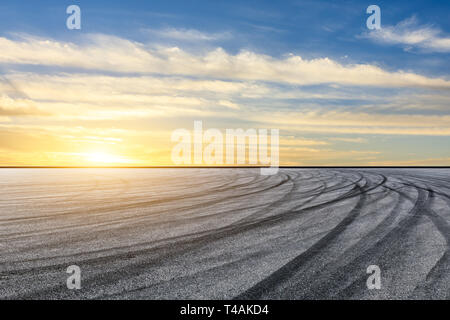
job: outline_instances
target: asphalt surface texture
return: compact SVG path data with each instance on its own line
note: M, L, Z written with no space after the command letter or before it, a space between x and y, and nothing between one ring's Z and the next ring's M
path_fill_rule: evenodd
M274 176L262 176L259 169L0 169L0 299L450 299L450 169L378 168L281 169ZM67 268L72 265L80 266L81 274L81 290L70 290L67 286ZM380 268L380 289L367 289L367 279L372 275L366 272L371 264Z

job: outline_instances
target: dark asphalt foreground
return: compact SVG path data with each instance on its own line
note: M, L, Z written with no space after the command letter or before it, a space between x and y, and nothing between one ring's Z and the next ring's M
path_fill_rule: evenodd
M261 176L258 169L0 169L0 299L7 299L232 299L450 299L449 225L450 221L450 169L282 169L276 176ZM82 270L82 290L69 290L66 286L66 267L77 264ZM381 270L381 290L368 290L366 285L368 265L378 265Z

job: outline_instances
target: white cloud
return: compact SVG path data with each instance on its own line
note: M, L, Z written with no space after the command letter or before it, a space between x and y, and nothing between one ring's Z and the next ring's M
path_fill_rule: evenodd
M407 93L386 97L385 106L359 104L346 109L345 105L338 107L325 101L302 103L300 108L296 99L335 98L335 89L329 90L325 87L318 96L314 93L303 92L295 86L283 88L248 81L203 80L177 77L135 76L125 76L85 74L60 74L44 75L32 73L15 73L6 75L10 82L20 87L27 99L10 97L6 94L0 95L0 114L6 122L9 117L20 118L21 123L38 123L45 118L46 126L57 125L69 121L74 125L82 124L86 120L101 120L115 122L165 119L166 127L170 127L172 119L194 117L201 119L211 119L216 123L239 121L244 127L246 123L254 127L258 122L262 127L284 129L288 132L317 132L365 134L450 135L450 119L448 115L429 114L415 111L421 104L424 110L431 106L435 110L448 110L450 98L441 90L435 91L431 90L425 95ZM342 96L347 99L366 99L365 93L347 93L351 96ZM335 138L330 140L353 142L365 142L360 139ZM296 143L307 145L307 142L295 139ZM401 109L401 113L391 111Z
M252 120L257 121L267 127L275 127L280 129L280 131L303 133L305 132L314 133L354 134L403 135L444 136L450 136L450 115L445 115L441 116L435 115L415 115L393 114L373 114L354 111L355 112L336 111L320 112L312 110L307 112L278 112L262 113L254 116Z
M194 29L185 29L169 28L164 29L145 29L144 31L153 36L164 39L169 39L183 41L196 41L194 42L203 41L215 41L227 39L231 38L231 33L227 32L213 33L207 33Z
M14 40L0 36L0 63L42 65L64 67L72 67L90 70L113 72L154 73L168 75L189 76L218 79L263 81L303 85L335 83L339 84L360 86L450 88L450 81L443 78L432 78L409 72L389 72L377 66L366 64L343 65L328 58L323 58L306 60L296 55L291 55L281 58L277 58L248 51L242 51L234 55L228 53L220 48L200 54L192 54L176 47L151 47L147 45L112 36L100 35L89 35L86 43L78 44L36 38L29 36Z
M351 143L365 143L368 141L365 139L360 137L356 138L350 138L340 137L336 137L334 138L330 138L330 140L337 141L339 141Z
M412 47L416 47L424 49L434 52L450 52L450 37L443 34L442 31L429 25L419 25L416 18L412 17L401 22L394 26L381 27L382 29L372 31L366 34L366 36L376 41L383 43L404 45L405 49L408 50Z
M240 109L239 105L236 104L230 101L224 100L220 100L219 103L222 106L229 107L227 108L238 110Z

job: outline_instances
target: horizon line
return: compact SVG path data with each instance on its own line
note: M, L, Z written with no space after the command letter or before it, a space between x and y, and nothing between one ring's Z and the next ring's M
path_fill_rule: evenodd
M288 168L435 168L450 169L450 165L444 166L438 165L434 166L406 165L399 165L395 166L389 165L384 166L376 165L372 166L368 165L364 166L353 166L349 165L335 166L326 166L328 165L320 166L281 166L274 167L268 166L250 166L252 165L244 166L172 166L162 165L158 166L153 166L0 166L0 169L103 169L111 168L118 169L166 169L213 169L237 169L242 168L249 169L272 168L281 168L279 169Z

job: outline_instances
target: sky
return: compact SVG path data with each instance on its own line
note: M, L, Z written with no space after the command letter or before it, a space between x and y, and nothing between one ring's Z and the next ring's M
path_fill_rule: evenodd
M449 1L214 1L0 1L0 7L0 166L43 165L171 165L172 133L179 128L193 130L194 121L202 120L204 129L280 129L280 165L317 166L450 165L450 5ZM71 30L66 27L67 7L75 4L81 8L81 30ZM374 3L381 9L381 30L368 30L366 8Z

